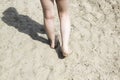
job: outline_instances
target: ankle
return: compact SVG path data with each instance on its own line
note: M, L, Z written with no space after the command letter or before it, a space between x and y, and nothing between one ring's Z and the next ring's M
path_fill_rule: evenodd
M62 46L62 50L68 50L69 49L68 46Z

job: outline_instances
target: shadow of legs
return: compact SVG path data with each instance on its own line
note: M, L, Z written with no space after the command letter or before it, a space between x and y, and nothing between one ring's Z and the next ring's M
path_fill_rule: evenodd
M15 8L13 7L9 7L11 8L6 9L3 13L2 21L4 22L11 27L13 27L17 29L18 31L26 34L30 36L32 39L40 41L44 43L49 44L49 41L46 39L40 36L39 37L37 33L45 34L45 31L43 25L40 24L33 20L29 17L28 16L19 14ZM60 44L59 47L55 49L59 58L62 59L64 58L61 51L60 50Z
M62 53L60 47L59 47L55 49L58 56L58 58L63 59L65 58Z
M48 44L48 40L40 36L39 37L37 33L45 34L45 31L43 25L40 24L33 20L29 17L25 15L20 15L14 7L11 7L7 9L3 12L4 17L3 15L2 19L6 24L15 28L20 32L24 33L29 35L32 39L40 41L44 43Z

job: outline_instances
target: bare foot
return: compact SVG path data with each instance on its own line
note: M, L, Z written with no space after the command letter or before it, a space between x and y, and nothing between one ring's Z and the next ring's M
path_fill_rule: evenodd
M73 52L69 49L67 49L61 48L62 53L64 57L66 57L72 53Z
M50 47L53 49L57 48L60 43L59 44L59 39L57 34L55 37L55 41L51 41L49 38Z
M51 42L50 45L50 46L53 50L55 47L55 42Z

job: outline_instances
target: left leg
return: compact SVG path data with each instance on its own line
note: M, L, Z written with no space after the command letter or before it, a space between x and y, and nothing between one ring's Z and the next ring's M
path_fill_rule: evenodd
M55 37L54 24L54 9L53 8L54 4L54 0L40 0L42 5L44 17L44 21L45 29L47 33L48 39L50 40L50 44L51 48L54 48L55 46Z

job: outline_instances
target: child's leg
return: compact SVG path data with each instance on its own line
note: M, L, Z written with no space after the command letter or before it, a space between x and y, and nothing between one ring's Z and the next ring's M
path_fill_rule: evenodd
M63 54L68 54L72 51L70 51L68 46L69 42L70 30L70 25L69 12L68 7L69 3L67 2L70 0L56 0L57 6L58 7L58 11L60 22L61 31L62 41L62 48Z
M54 4L54 0L40 0L42 5L44 16L44 21L45 29L47 33L48 39L50 39L50 43L51 41L50 45L53 49L55 46L55 37L54 24L54 9L53 8Z

